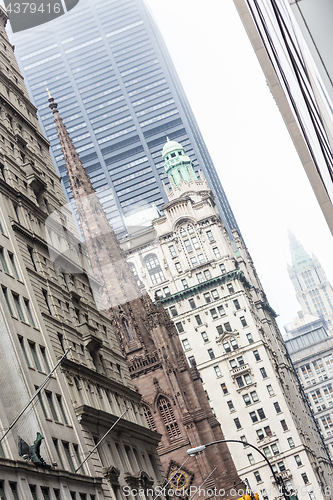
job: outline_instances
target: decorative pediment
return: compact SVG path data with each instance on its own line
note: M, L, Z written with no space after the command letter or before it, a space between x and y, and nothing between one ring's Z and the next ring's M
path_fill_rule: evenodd
M128 472L125 472L124 475L125 482L132 488L138 488L146 490L153 488L154 480L151 476L149 476L147 472L146 472L142 470L137 474L132 474Z
M111 485L115 485L119 486L119 480L120 470L114 466L109 466L111 467L103 468L103 474L105 478Z

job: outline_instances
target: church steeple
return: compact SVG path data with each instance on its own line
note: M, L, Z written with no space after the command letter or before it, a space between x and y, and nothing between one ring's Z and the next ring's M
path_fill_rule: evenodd
M194 170L191 159L187 156L184 149L182 145L175 141L171 141L167 137L167 143L164 145L162 153L163 158L165 161L165 171L168 176L170 180L171 185L177 187L181 181L189 182L197 180L197 176Z
M103 301L106 309L125 303L139 296L140 292L136 282L130 270L116 236L108 220L87 173L81 161L64 123L58 112L57 104L49 92L49 106L52 110L65 163L71 189L73 194L78 217L83 237L86 244L93 273L102 288Z

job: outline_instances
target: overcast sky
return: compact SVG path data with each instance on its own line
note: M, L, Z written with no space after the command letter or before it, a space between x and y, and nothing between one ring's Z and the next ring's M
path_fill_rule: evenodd
M270 92L261 69L232 0L146 0L163 35L235 215L271 305L280 316L278 320L280 327L292 320L300 308L287 273L287 264L290 260L287 232L288 226L308 251L317 255L329 279L333 284L333 271L331 262L333 253L333 240L276 104Z
M280 316L278 320L280 327L292 320L300 308L287 272L287 262L291 262L287 232L288 227L292 230L308 252L317 255L329 279L333 283L332 257L333 253L333 239L326 223L276 104L270 92L261 69L232 0L146 0L155 18L167 45L241 230L271 305Z

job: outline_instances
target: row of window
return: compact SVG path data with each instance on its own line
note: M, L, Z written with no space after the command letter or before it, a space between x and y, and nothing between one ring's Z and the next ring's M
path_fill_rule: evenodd
M248 375L244 375L244 379L243 377L237 377L236 380L239 388L241 388L245 386L245 384L248 385L252 384L252 381L250 376ZM223 394L229 394L229 392L227 388L225 383L221 383L221 388L223 392ZM260 368L260 372L262 376L263 379L268 378L265 368ZM273 391L272 387L270 386L266 386L268 391ZM273 392L272 393L269 395L273 395ZM271 388L272 389L269 389L267 388ZM190 362L190 357L189 360ZM195 359L194 362L195 364Z
M20 278L15 261L14 254L10 252L5 250L3 247L0 247L0 259L2 267L3 270L7 273L13 275L16 279L20 279Z
M14 500L20 500L20 496L18 490L17 483L9 481L7 486L4 480L0 480L0 497L4 500L8 500L8 489L10 491ZM43 500L63 500L59 489L42 486L40 489ZM95 500L95 495L93 494L88 495L87 493L77 493L70 490L71 500L90 500ZM37 493L39 488L35 485L29 484L29 489L33 500L37 500L41 496ZM23 498L25 495L22 495Z
M249 414L251 419L253 423L255 423L266 418L264 410L262 408L255 411L250 412ZM280 403L277 402L273 403L273 404L277 414L281 413L281 409L279 404ZM234 421L237 430L242 428L239 418L235 418ZM231 411L236 411L232 403L232 401L227 402L230 410L231 406L234 409ZM283 425L281 426L285 425L284 431L289 429L286 425L285 421L283 419Z
M12 291L7 289L7 288L2 286L2 292L4 296L6 304L10 314L13 316L17 315L13 313L15 309L20 320L30 324L31 326L35 327L35 323L28 299L20 297L19 295ZM14 310L13 303L15 307Z
M27 342L22 336L18 336L18 338L27 366L36 368L37 370L48 373L50 372L50 368L46 354L46 350L44 346L39 345L37 350L35 342L28 340ZM28 344L30 353L29 357L26 347L26 341Z

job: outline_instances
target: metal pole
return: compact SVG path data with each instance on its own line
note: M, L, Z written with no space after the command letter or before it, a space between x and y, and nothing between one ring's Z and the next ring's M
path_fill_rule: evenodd
M278 477L272 467L272 466L267 458L262 451L255 446L247 442L246 441L246 445L247 445L259 452L261 456L265 459L270 468L277 486L282 486L282 493L285 500L290 500L289 495L285 495L285 489L282 478ZM198 447L197 446L198 450L197 452L195 447L186 451L191 456L193 452L193 456L194 455L199 452L204 450L206 447L217 444L222 443L231 443L229 442L239 443L243 445L244 447L244 441L228 439L225 440L220 440L204 445Z
M23 409L10 425L4 434L0 439L0 444L2 441L14 426L23 414L33 401L39 394L48 381L51 376L60 364L65 357L66 357L68 353L72 348L73 347L69 347L52 370L50 372L46 378L26 405Z
M90 457L95 451L99 445L112 430L119 421L123 416L129 409L130 408L126 408L126 409L121 415L115 422L111 427L103 436L100 440L91 451L88 455L78 467L74 472L76 473L84 464Z
M201 490L200 489L206 482L215 471L217 468L216 466L211 472L204 480L196 491L190 498L189 500L192 500L197 493L197 492Z
M185 464L189 459L191 457L187 457L187 458L174 474L173 474L169 480L166 484L161 491L153 500L156 500L162 493L165 489L170 483L172 479L173 476L178 473Z

